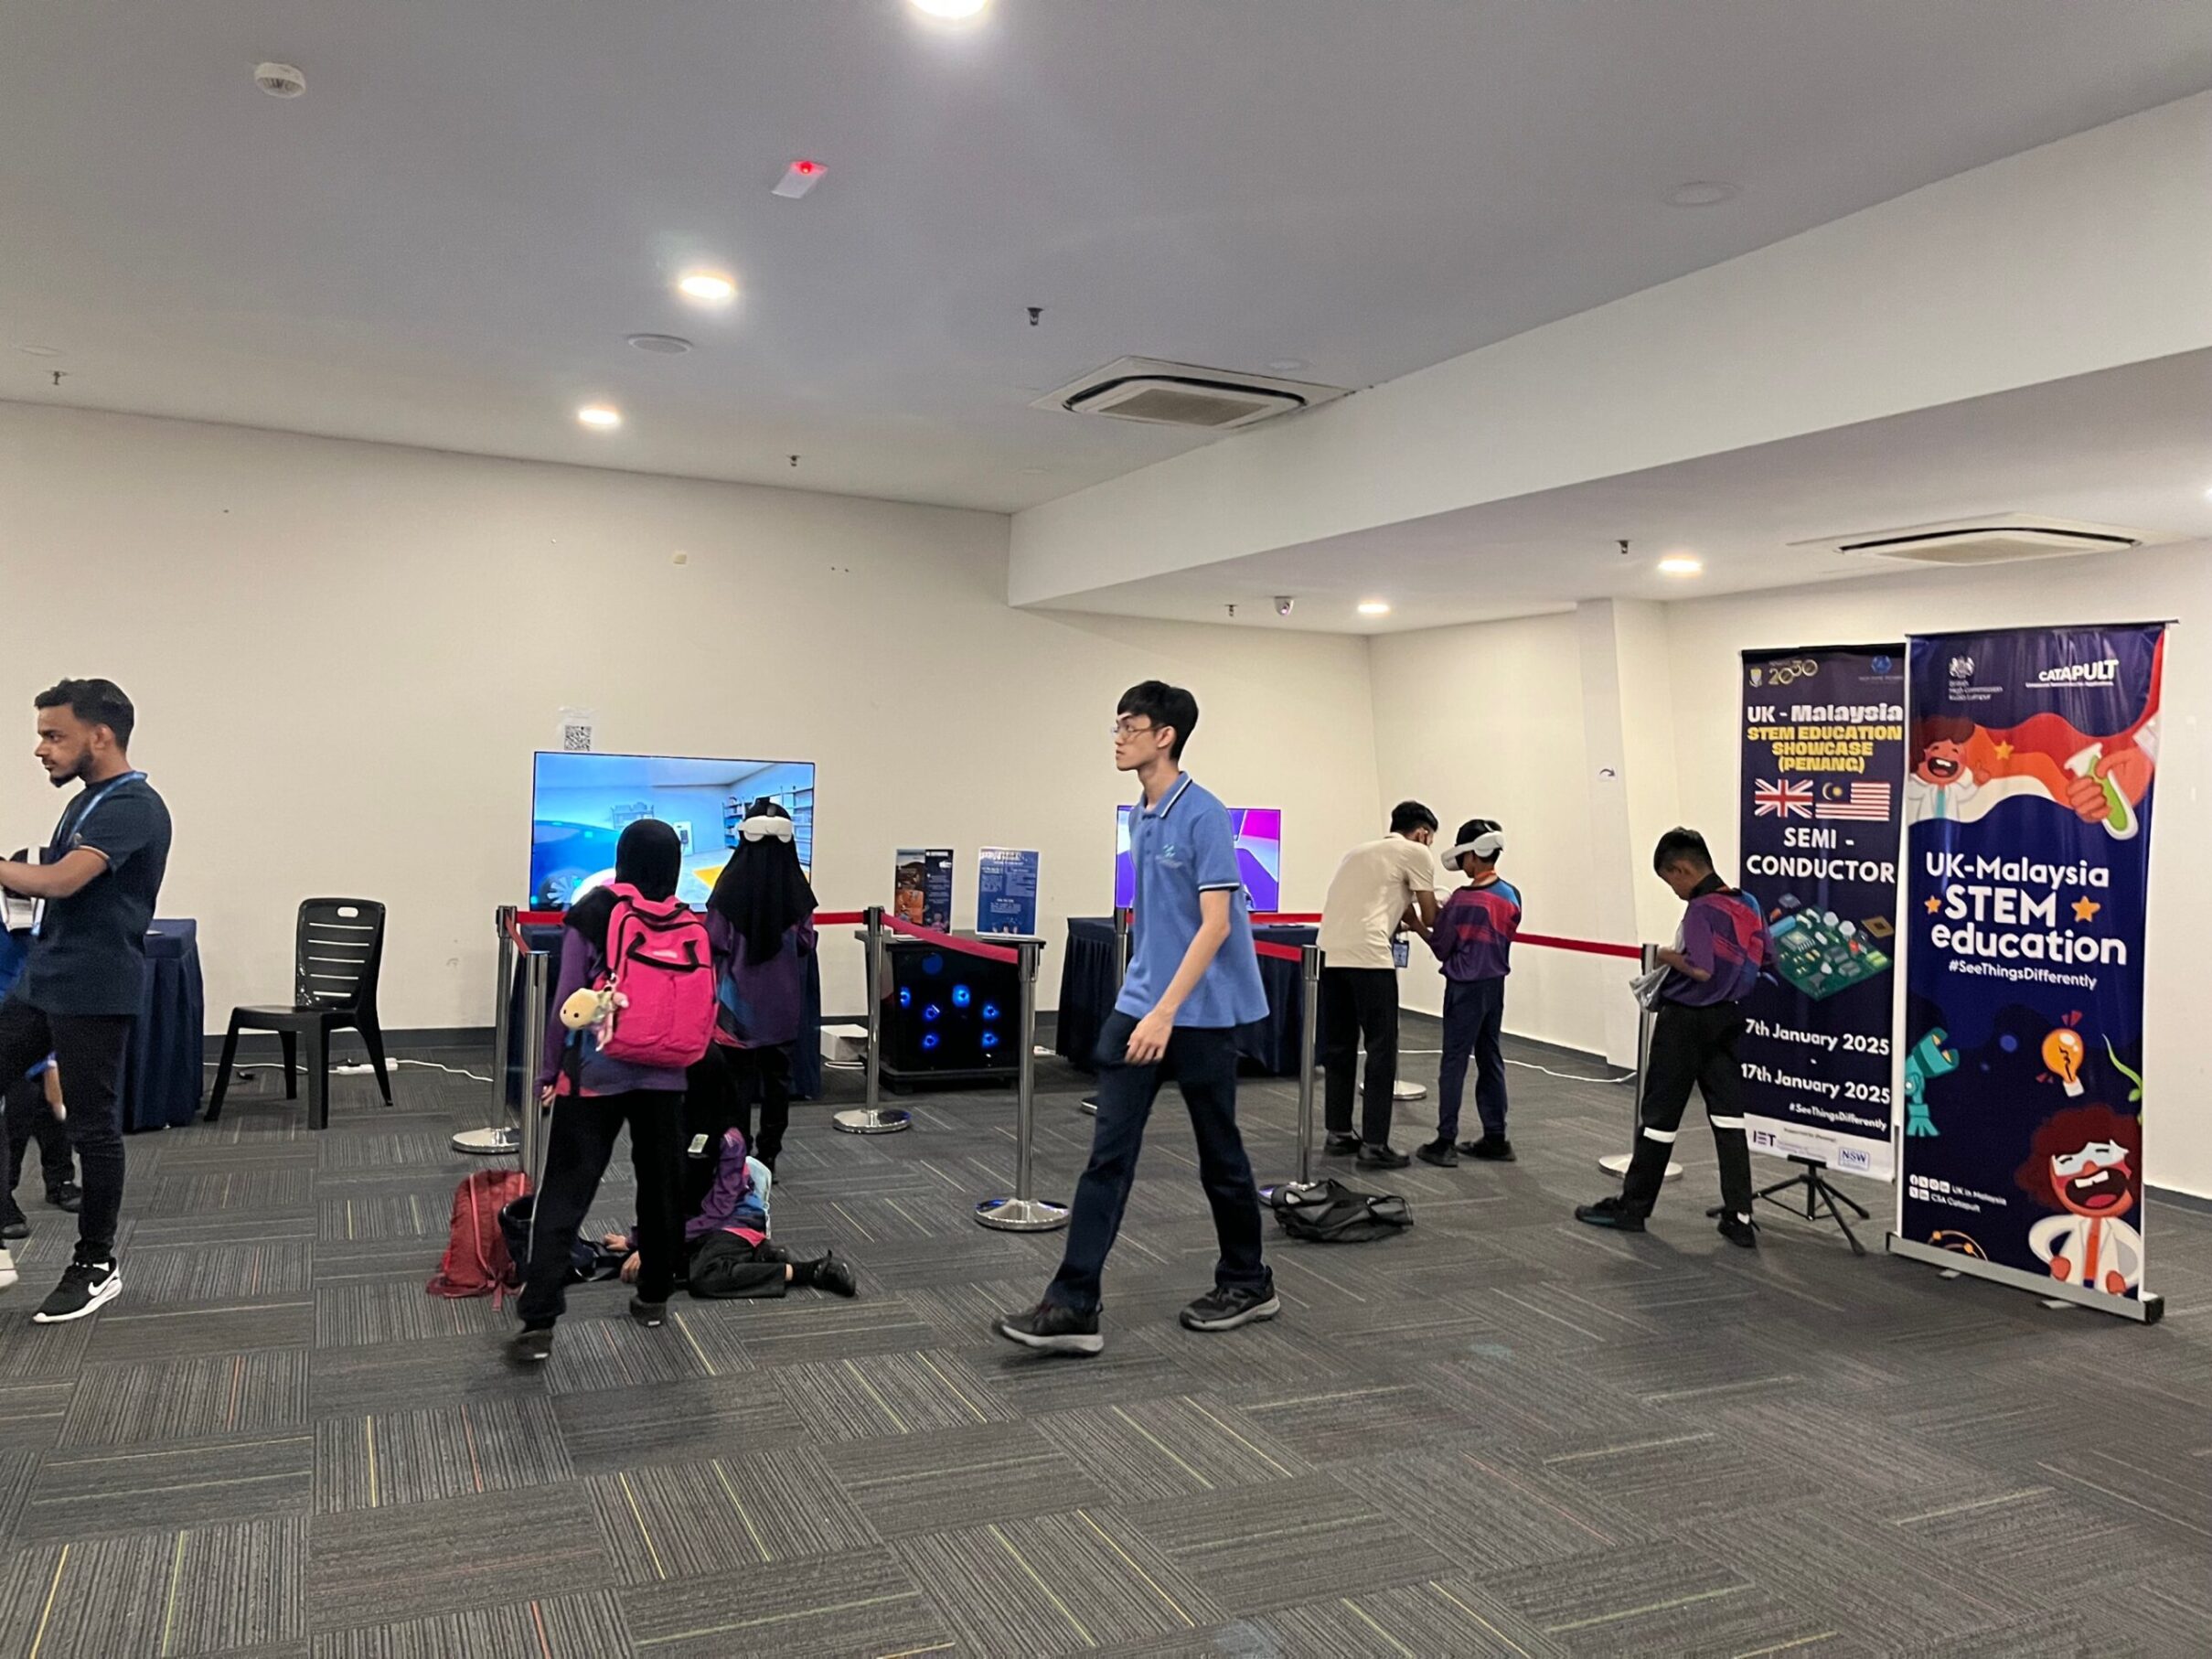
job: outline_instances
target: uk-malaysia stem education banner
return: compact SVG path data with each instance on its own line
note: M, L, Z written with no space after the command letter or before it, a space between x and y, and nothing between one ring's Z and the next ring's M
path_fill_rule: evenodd
M2157 1298L2144 1298L2142 1218L2143 942L2164 628L2149 624L1917 637L1910 642L1906 911L1908 935L1902 1085L1906 1105L1896 1247L1970 1271L2145 1318L2156 1317Z
M1904 648L1900 644L1746 652L1743 660L1742 887L1763 907L1776 958L1744 1007L1748 1025L1740 1047L1747 1134L1754 1150L1887 1180L1892 1175L1891 1054L1900 796L1904 766Z

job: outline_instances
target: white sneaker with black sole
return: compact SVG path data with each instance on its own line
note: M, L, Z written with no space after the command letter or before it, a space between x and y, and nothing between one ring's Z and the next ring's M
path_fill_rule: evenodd
M122 1286L118 1266L112 1259L91 1263L72 1260L59 1284L32 1316L35 1323L68 1322L89 1315L119 1295Z

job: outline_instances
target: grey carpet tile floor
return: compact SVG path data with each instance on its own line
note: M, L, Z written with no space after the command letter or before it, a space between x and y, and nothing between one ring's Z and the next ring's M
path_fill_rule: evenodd
M861 1299L677 1304L660 1331L633 1324L617 1285L576 1290L550 1365L524 1373L501 1358L512 1308L427 1297L464 1161L446 1139L486 1116L484 1085L410 1068L386 1109L366 1078L336 1079L331 1129L315 1135L265 1081L235 1089L222 1122L133 1138L121 1299L81 1324L39 1329L27 1314L68 1256L71 1225L24 1187L35 1235L16 1251L25 1284L0 1300L0 1659L225 1654L257 1659L720 1659L737 1654L1565 1655L2199 1655L2212 1652L2212 1216L2155 1204L2146 1224L2167 1320L2147 1330L1846 1247L1834 1231L1770 1211L1759 1253L1734 1251L1710 1231L1711 1151L1684 1136L1685 1175L1642 1238L1591 1233L1566 1212L1607 1187L1593 1161L1626 1140L1626 1090L1515 1070L1515 1164L1348 1178L1406 1193L1417 1225L1402 1239L1336 1249L1269 1242L1285 1312L1275 1323L1217 1338L1181 1332L1175 1311L1209 1281L1214 1247L1181 1111L1158 1112L1107 1285L1106 1352L1094 1362L1041 1360L993 1341L988 1318L1034 1300L1056 1264L1059 1237L985 1232L970 1215L1011 1173L1013 1103L1004 1091L917 1096L914 1133L866 1140L830 1133L826 1107L799 1107L778 1185L778 1235L802 1252L835 1244L858 1268ZM1082 1077L1050 1061L1040 1066L1038 1191L1064 1196L1088 1146ZM1242 1115L1263 1180L1294 1171L1294 1089L1246 1079ZM631 1205L620 1151L591 1225L621 1226ZM1405 1108L1402 1143L1430 1122L1426 1102ZM1877 1243L1888 1192L1850 1182L1875 1211ZM1594 1068L1517 1046L1557 1071Z

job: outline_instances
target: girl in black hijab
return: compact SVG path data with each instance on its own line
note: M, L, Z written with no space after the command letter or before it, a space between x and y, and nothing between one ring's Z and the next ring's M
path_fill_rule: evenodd
M526 1279L518 1307L525 1327L511 1349L517 1360L535 1364L550 1357L555 1322L563 1311L575 1236L607 1167L618 1132L627 1123L637 1184L639 1272L631 1314L650 1327L661 1324L682 1256L681 1186L686 1071L611 1058L601 1053L590 1029L570 1033L558 1016L561 1006L604 970L608 927L618 896L604 885L575 902L565 917L558 981L549 1011L539 1083L540 1097L553 1105L542 1180L535 1199ZM680 875L681 845L674 828L656 819L637 819L625 828L617 841L614 883L634 889L639 900L657 905L671 902Z
M714 1048L692 1072L691 1133L710 1135L712 1145L729 1127L743 1129L760 1161L774 1170L788 1123L792 1046L802 1026L808 963L817 945L813 919L817 901L798 858L794 824L785 808L765 797L753 802L740 828L739 842L710 896L707 926L718 969L719 1017ZM752 1108L756 1096L761 1103L760 1133L753 1136Z

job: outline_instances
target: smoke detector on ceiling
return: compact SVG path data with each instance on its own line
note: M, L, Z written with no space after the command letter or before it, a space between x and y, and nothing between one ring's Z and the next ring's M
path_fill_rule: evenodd
M254 72L254 83L266 93L279 98L294 98L303 94L305 89L304 71L292 64L265 61L258 65Z
M1860 559L1928 565L1977 566L2124 550L2174 538L2142 530L2009 511L1925 525L1812 539L1791 544L1795 548L1824 550Z
M1349 394L1347 389L1134 357L1119 359L1035 401L1031 406L1141 423L1213 431L1237 430L1279 415L1319 406Z

